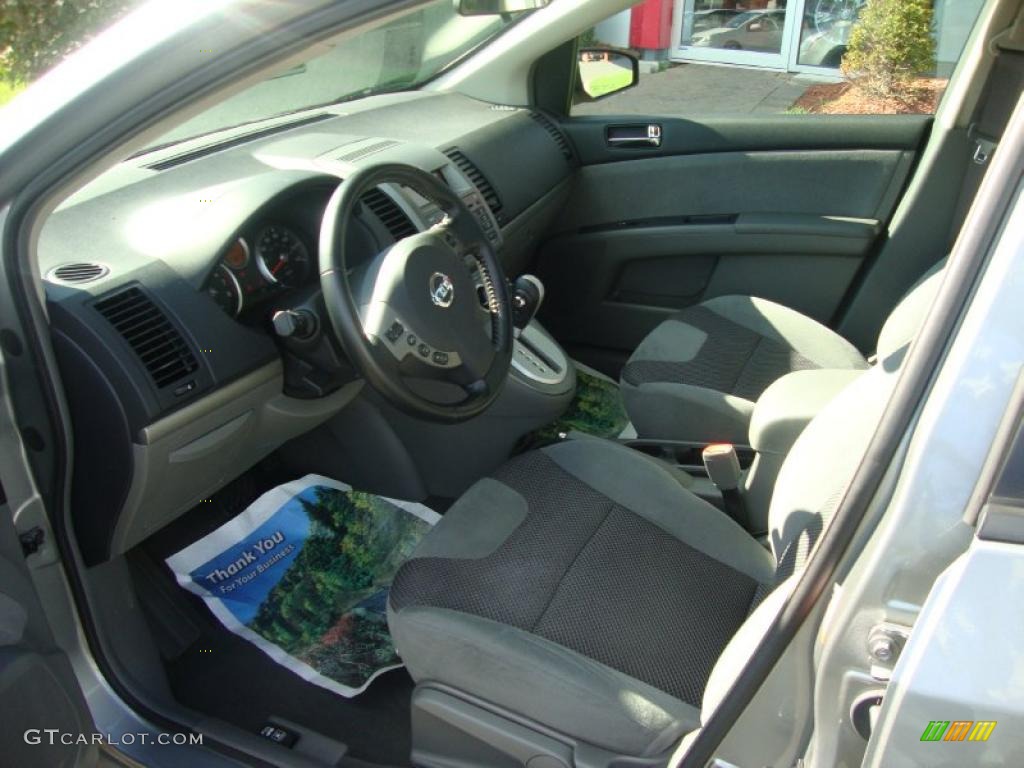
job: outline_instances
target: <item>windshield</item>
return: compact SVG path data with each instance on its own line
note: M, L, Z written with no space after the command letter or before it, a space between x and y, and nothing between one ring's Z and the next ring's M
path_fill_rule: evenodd
M155 141L151 146L167 145L203 134L318 106L388 91L412 89L439 73L461 57L527 15L462 17L455 12L452 0L437 0L352 38L319 46L324 52L300 65L245 90L189 120Z

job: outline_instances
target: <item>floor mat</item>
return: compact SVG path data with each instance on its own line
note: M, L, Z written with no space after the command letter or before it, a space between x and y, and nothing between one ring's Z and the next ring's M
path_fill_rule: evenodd
M338 696L323 688L307 683L271 660L251 643L226 630L218 622L209 626L200 642L184 654L168 664L168 675L175 697L183 704L199 712L223 720L254 734L272 718L283 718L345 743L351 756L384 765L408 765L410 750L410 699L414 684L404 669L391 670L378 677L365 693L351 699Z
M532 437L539 443L557 441L561 435L576 431L602 438L613 439L624 435L624 430L631 429L618 384L608 377L579 363L575 363L577 384L575 395L565 412L557 421L536 431Z
M239 515L166 560L180 585L201 597L211 611L224 626L303 679L346 697L361 693L377 675L401 665L388 634L385 615L387 591L394 573L440 516L424 506L356 491L344 484L314 474L267 491Z

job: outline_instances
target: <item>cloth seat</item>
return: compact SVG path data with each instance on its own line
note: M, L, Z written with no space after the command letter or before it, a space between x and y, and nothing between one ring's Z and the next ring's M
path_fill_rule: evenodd
M658 325L639 345L621 372L620 388L632 423L640 437L700 442L724 441L746 445L754 403L769 385L790 372L811 369L866 369L870 365L854 346L824 325L780 304L750 296L721 296L683 310ZM876 350L880 359L906 343L917 329L937 287L944 259L928 271L908 292L886 320Z
M773 556L725 514L686 490L669 471L635 451L604 440L582 438L517 456L496 474L472 487L445 515L396 575L389 595L389 621L395 645L414 679L446 683L599 746L629 754L655 754L698 725L702 693L717 657L776 578Z
M756 647L839 502L874 431L898 369L897 354L847 385L811 422L797 440L779 474L769 512L769 548L764 547L725 514L687 490L683 481L666 466L615 442L590 438L566 441L516 457L492 477L479 481L456 502L398 571L389 594L388 622L396 648L416 683L444 685L586 744L630 756L658 756L706 720Z

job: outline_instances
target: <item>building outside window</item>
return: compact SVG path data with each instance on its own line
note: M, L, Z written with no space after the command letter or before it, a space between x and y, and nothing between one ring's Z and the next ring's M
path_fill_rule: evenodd
M798 73L836 76L852 29L866 0L646 0L633 8L606 21L595 29L596 40L610 45L638 49L645 59L735 65ZM948 78L984 0L935 0L934 11L937 58L935 75Z

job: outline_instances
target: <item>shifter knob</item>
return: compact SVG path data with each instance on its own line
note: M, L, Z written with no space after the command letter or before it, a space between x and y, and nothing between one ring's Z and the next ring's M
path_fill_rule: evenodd
M517 278L512 287L512 301L514 326L518 330L522 330L532 321L540 307L544 297L544 287L539 278L530 274L524 274Z

